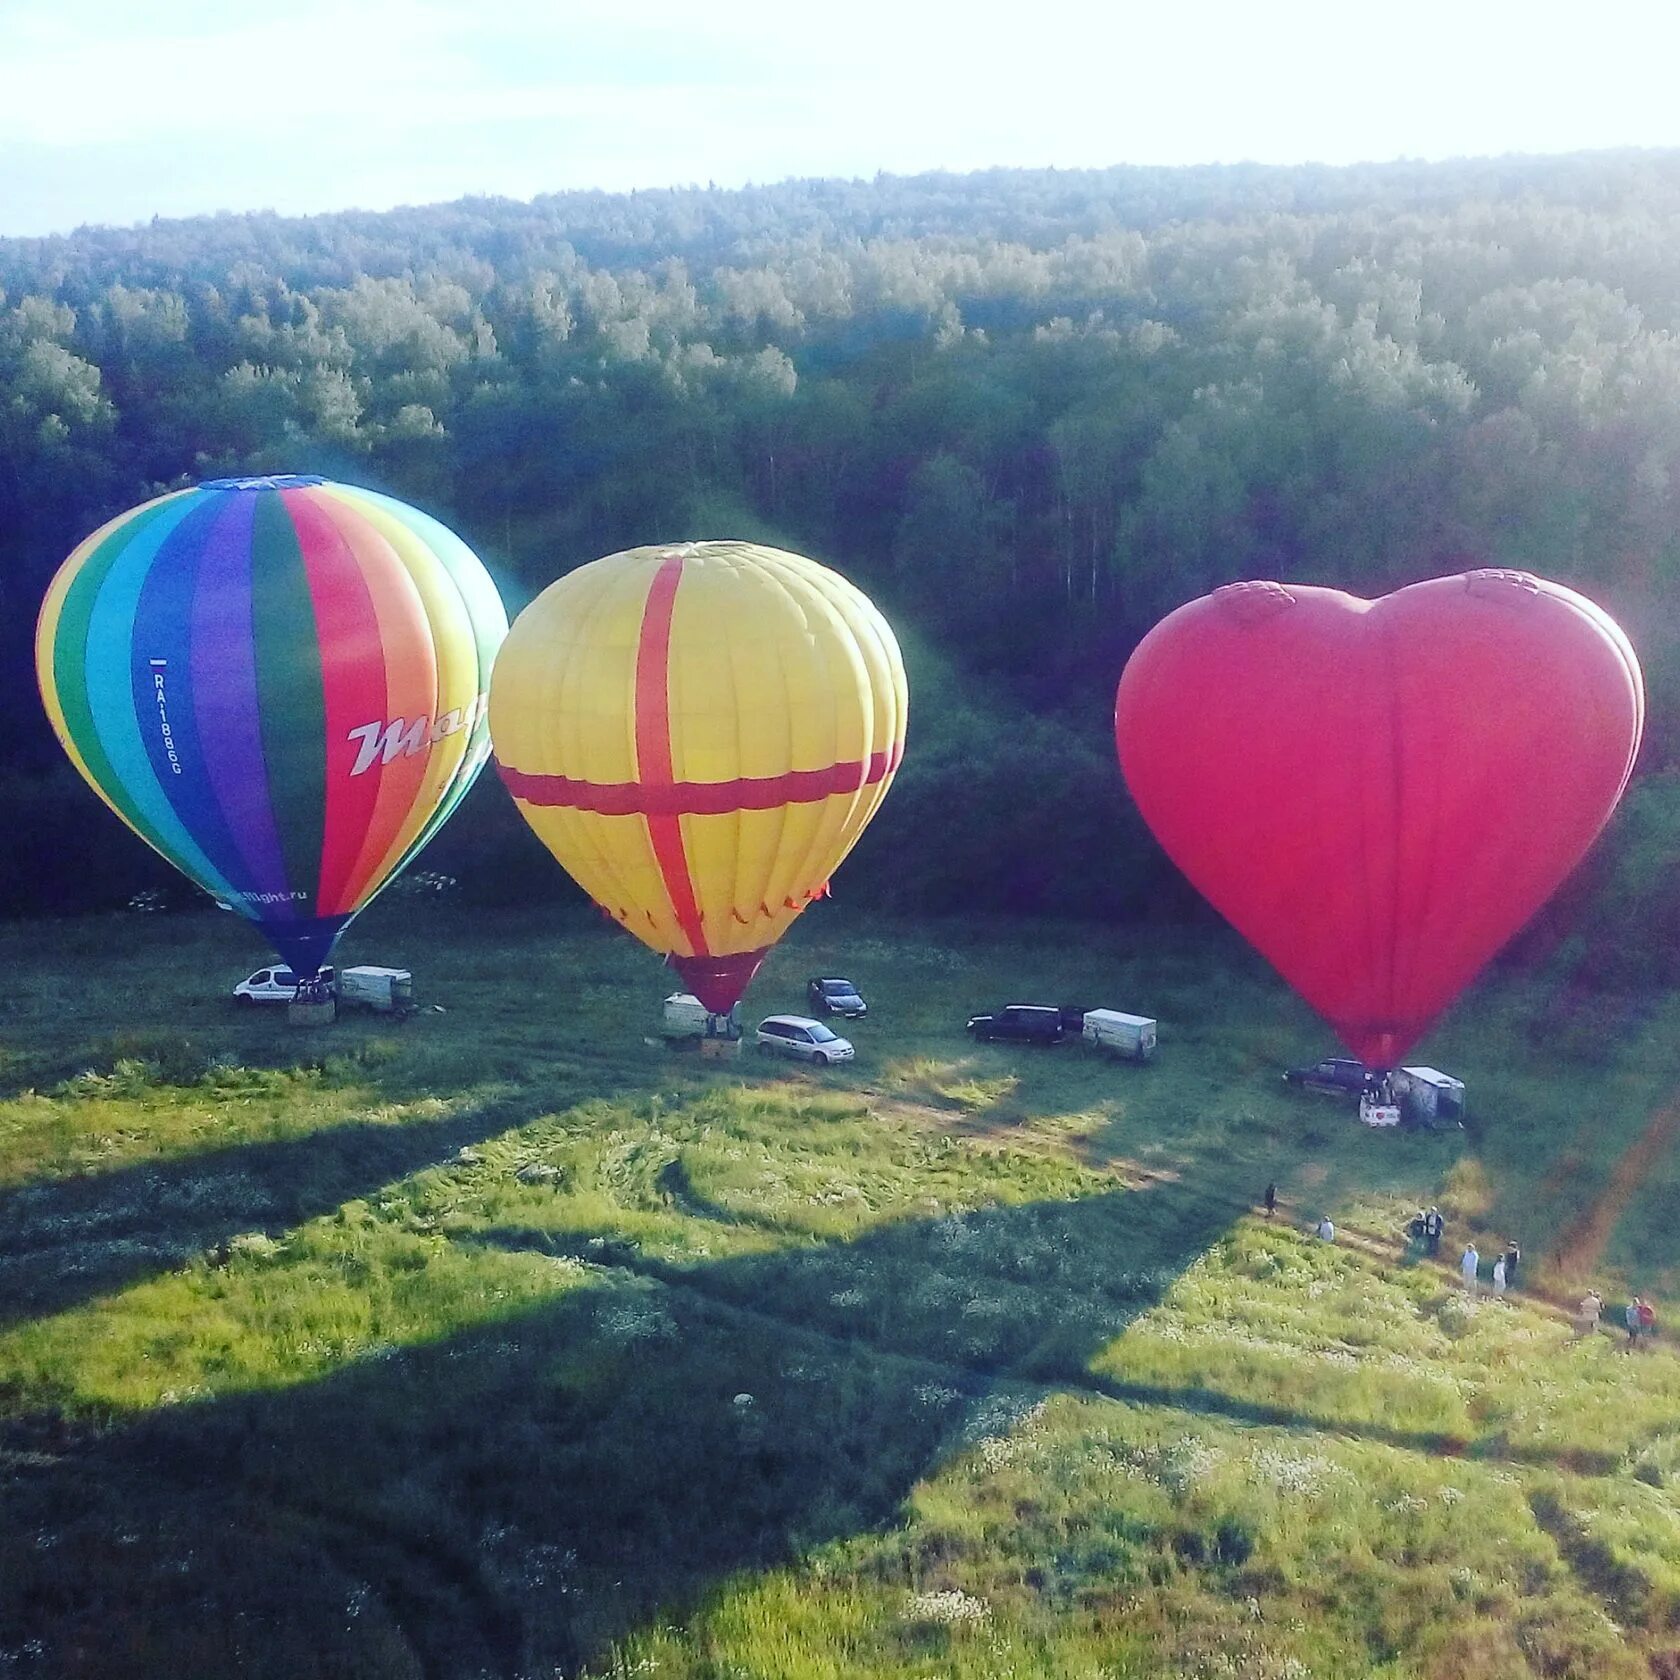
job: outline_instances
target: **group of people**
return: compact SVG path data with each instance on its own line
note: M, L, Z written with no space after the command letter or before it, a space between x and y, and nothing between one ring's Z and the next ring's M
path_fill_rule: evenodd
M1497 1295L1503 1295L1509 1287L1515 1287L1521 1260L1521 1250L1514 1240L1508 1240L1503 1252L1494 1261L1491 1276L1492 1290ZM1460 1271L1466 1291L1474 1296L1480 1287L1481 1255L1472 1241L1466 1245L1460 1260Z
M1438 1254L1444 1227L1444 1219L1438 1207L1432 1206L1426 1211L1420 1210L1408 1224L1408 1234L1414 1242L1422 1242L1428 1254L1432 1256Z
M1630 1298L1623 1314L1627 1332L1627 1348L1630 1352L1656 1335L1657 1324L1654 1307L1648 1299L1636 1294ZM1445 1222L1438 1206L1418 1211L1408 1224L1406 1233L1414 1243L1420 1243L1429 1255L1438 1255ZM1498 1297L1517 1285L1522 1258L1520 1246L1511 1238L1492 1264L1491 1288ZM1573 1328L1577 1338L1598 1332L1604 1303L1598 1290L1589 1290L1579 1303ZM1459 1264L1464 1290L1474 1296L1480 1289L1481 1254L1473 1241L1465 1246ZM1315 1222L1314 1233L1322 1241L1335 1242L1335 1227L1327 1211ZM1268 1183L1263 1200L1267 1219L1275 1215L1278 1192L1276 1183Z
M1642 1340L1648 1341L1655 1336L1657 1328L1655 1309L1648 1299L1635 1293L1626 1305L1623 1315L1627 1336L1627 1352L1635 1351ZM1577 1339L1594 1334L1601 1328L1602 1298L1597 1289L1589 1289L1580 1301L1574 1321L1574 1333Z

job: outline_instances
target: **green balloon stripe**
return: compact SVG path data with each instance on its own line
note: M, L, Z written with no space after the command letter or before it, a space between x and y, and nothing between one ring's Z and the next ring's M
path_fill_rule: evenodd
M270 799L288 883L309 893L308 901L298 901L299 914L316 915L325 827L325 697L315 613L299 541L281 496L265 494L258 499L252 534L252 620L263 755Z

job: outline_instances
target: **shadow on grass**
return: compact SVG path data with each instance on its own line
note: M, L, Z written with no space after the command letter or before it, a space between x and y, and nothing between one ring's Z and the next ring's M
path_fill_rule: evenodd
M340 1124L275 1142L253 1142L36 1183L0 1194L0 1326L63 1311L171 1268L250 1232L274 1236L390 1183L450 1159L461 1147L493 1136L531 1116L532 1104L492 1103L435 1120Z
M896 1222L855 1239L719 1261L670 1263L625 1240L524 1229L479 1233L474 1246L550 1260L564 1294L437 1342L371 1357L300 1387L169 1406L101 1434L38 1416L0 1432L7 1513L0 1535L0 1651L41 1641L40 1674L380 1680L579 1673L635 1628L685 1612L732 1575L789 1562L815 1546L890 1528L914 1485L954 1457L1011 1432L1044 1394L1062 1387L1254 1425L1327 1428L1416 1450L1458 1452L1465 1444L1197 1389L1128 1384L1092 1373L1092 1360L1229 1227L1227 1205L1165 1181L1140 1189ZM944 1576L938 1536L886 1550L878 1566L909 1590Z
M0 1553L0 1650L39 1637L45 1671L58 1675L453 1676L575 1672L648 1618L678 1611L734 1572L785 1562L811 1546L891 1525L911 1487L953 1454L1012 1427L1049 1385L1087 1382L1088 1361L1220 1234L1224 1218L1205 1203L1155 1189L898 1223L853 1241L678 1268L605 1244L532 1232L493 1232L493 1246L552 1254L579 1286L542 1309L353 1366L301 1388L166 1407L108 1433L80 1435L42 1418L1 1436L11 1504Z

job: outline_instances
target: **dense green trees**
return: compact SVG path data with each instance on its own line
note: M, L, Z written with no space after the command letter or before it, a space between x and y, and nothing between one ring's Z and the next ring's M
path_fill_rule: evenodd
M102 518L173 483L238 470L318 470L385 487L437 510L486 554L515 605L559 572L618 546L686 535L768 535L836 562L922 632L963 677L936 687L925 772L913 755L897 824L889 803L877 852L912 838L918 774L952 807L949 760L969 763L989 791L927 900L1006 902L1020 879L986 861L982 831L1024 776L1043 800L1053 765L1075 798L1106 772L1103 720L1125 651L1161 612L1218 582L1262 573L1337 583L1368 593L1475 560L1527 564L1596 595L1627 623L1653 677L1650 769L1671 769L1680 744L1680 616L1668 610L1680 454L1680 155L1631 155L1352 169L1022 172L456 204L383 216L227 217L0 243L0 676L18 727L7 735L15 807L52 751L30 702L26 644L36 601L63 552ZM1155 867L1130 831L1116 835L1116 869ZM1041 893L1070 890L1071 857L1058 845Z

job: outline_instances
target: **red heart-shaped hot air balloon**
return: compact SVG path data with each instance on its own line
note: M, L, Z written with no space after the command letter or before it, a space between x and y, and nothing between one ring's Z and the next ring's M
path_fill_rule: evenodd
M1184 605L1156 626L1133 653L1117 689L1116 738L1123 775L1144 818L1183 873L1372 1067L1393 1067L1493 954L1535 913L1582 857L1613 811L1631 771L1644 717L1641 673L1627 638L1603 611L1572 591L1519 572L1480 571L1412 585L1373 602L1321 587L1243 582Z

